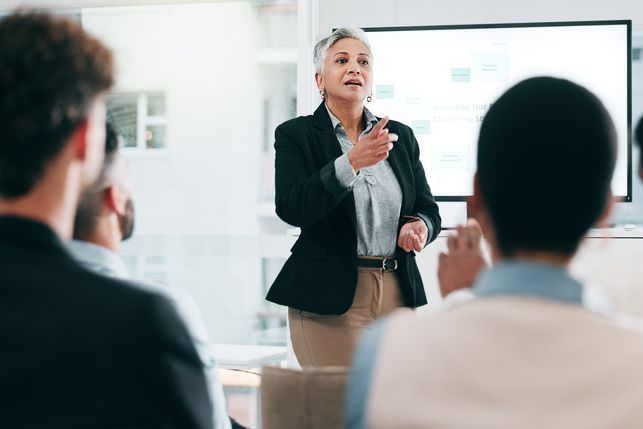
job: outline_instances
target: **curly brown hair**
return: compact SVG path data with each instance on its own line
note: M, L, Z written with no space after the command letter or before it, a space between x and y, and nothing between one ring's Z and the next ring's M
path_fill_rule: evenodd
M42 13L27 13L19 12L0 20L0 197L13 198L27 194L41 177L48 162L56 157L73 132L87 117L89 108L96 97L110 88L113 83L113 60L111 51L96 39L90 36L77 24L67 19Z

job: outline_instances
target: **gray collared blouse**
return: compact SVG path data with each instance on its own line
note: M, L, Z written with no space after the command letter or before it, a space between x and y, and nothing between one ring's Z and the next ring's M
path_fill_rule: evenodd
M395 252L402 199L402 192L396 177L388 161L384 160L372 166L364 168L356 175L348 159L348 153L353 147L341 123L326 105L326 107L342 150L343 155L335 160L335 168L338 181L345 187L353 190L356 210L357 242L357 256L393 256ZM369 133L378 120L368 109L364 108L365 127L359 138Z

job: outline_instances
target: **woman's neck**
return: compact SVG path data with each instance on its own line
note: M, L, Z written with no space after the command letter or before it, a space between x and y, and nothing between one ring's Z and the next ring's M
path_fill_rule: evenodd
M326 104L335 117L339 120L347 134L359 135L362 127L362 116L364 107L362 103L348 103L338 102L328 99Z

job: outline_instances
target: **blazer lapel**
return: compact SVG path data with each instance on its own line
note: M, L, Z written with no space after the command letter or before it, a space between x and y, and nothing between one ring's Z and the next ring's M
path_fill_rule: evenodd
M402 193L401 215L404 215L407 211L405 208L405 204L406 200L405 196L409 194L410 190L408 188L410 184L408 182L407 177L411 173L403 170L405 163L403 158L406 154L404 148L401 143L394 143L393 149L389 152L389 156L387 159L399 183ZM394 133L396 131L389 130Z
M313 116L315 128L316 136L319 143L322 155L322 166L334 160L343 154L341 147L334 130L329 116L324 103L322 102L315 111ZM341 204L345 209L354 228L356 231L356 211L353 193L351 192L344 199Z

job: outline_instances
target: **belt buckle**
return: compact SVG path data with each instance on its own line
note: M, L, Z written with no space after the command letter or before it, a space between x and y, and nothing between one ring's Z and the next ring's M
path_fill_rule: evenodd
M382 270L386 272L390 271L394 271L397 270L398 266L398 261L395 259L386 259L386 258L382 260ZM391 262L392 261L394 263L393 268L387 268L387 262Z

